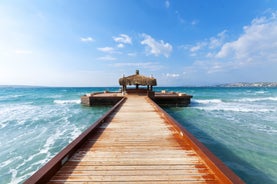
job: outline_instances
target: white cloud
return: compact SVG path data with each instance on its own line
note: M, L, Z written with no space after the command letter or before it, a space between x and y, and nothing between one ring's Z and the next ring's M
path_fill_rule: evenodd
M273 13L272 15L254 19L249 25L244 26L242 34L236 39L234 41L224 42L227 38L227 32L223 31L214 37L198 43L191 47L182 47L192 52L193 53L198 54L197 60L193 62L190 66L186 66L184 69L189 79L204 83L218 82L222 82L255 81L274 81L277 77L277 32L277 13Z
M113 61L117 59L117 58L114 57L109 55L108 55L101 57L97 58L98 60L107 61Z
M249 26L245 26L243 30L244 30L243 34L235 41L225 43L220 50L216 55L216 58L220 59L233 58L241 62L251 61L256 62L264 61L262 62L271 61L277 61L277 52L276 54L277 46L277 20L276 13L274 13L269 17L264 17L258 18L253 20Z
M209 43L206 42L200 42L190 48L190 52L194 52L198 51L204 47Z
M147 53L148 54L152 54L156 56L163 55L168 58L169 57L171 53L173 48L171 44L167 43L163 43L165 42L163 40L157 41L151 37L152 36L146 34L142 34L142 37L145 39L140 43L143 45L147 45L146 49Z
M132 44L132 40L131 37L127 36L129 35L123 34L121 34L117 37L113 37L114 41L119 43L128 44Z
M166 75L167 77L176 78L180 77L180 74L174 73L167 73Z
M101 47L103 48L98 48L98 50L104 52L108 53L112 53L116 50L114 48L110 47Z
M165 7L168 8L170 7L170 3L169 0L166 0L165 3Z
M119 48L124 48L125 46L125 45L121 43L116 46Z
M212 37L204 41L196 43L195 45L189 47L185 47L190 49L188 50L191 52L191 56L196 56L197 54L195 53L201 50L212 50L220 48L224 43L224 41L226 37L227 30L225 30L219 33L214 37ZM208 55L210 57L212 54L213 53L209 51L209 53L205 55Z
M96 40L91 37L81 37L80 40L82 42L93 42Z
M214 49L219 47L223 45L221 44L223 44L226 37L227 30L225 30L223 31L219 33L218 33L216 37L211 37L209 41L209 45L208 43L210 49Z
M125 46L125 44L132 44L132 40L131 37L125 34L121 34L117 37L113 37L113 40L118 43L117 47L120 48L124 48Z

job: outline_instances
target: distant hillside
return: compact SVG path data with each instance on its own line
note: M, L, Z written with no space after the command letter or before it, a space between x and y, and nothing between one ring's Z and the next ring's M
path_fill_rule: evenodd
M216 85L219 87L277 87L277 82L260 82L248 83L244 82L240 82L238 83L234 83L226 84Z

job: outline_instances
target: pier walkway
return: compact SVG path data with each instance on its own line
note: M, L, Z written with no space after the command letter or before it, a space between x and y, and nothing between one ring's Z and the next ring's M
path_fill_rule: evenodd
M71 184L78 183L169 183L226 183L226 179L222 181L199 155L188 143L184 142L179 134L176 130L158 111L153 103L146 96L133 95L129 95L123 105L112 114L109 121L104 123L98 128L97 133L90 136L89 138L49 181L50 184L58 184L67 182Z

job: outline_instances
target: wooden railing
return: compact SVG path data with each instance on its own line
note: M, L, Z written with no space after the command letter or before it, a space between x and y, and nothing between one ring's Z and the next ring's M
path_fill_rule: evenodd
M180 144L189 143L191 146L198 154L204 161L208 166L222 182L227 184L228 183L242 184L245 182L239 177L229 168L218 158L205 146L200 142L189 132L179 123L151 99L147 97L147 99L154 107L157 111L166 121L172 125L181 138Z
M93 133L102 124L106 121L113 112L121 106L126 99L127 98L123 98L106 113L99 119L87 129L78 137L60 152L46 164L23 183L26 184L32 184L45 183L50 180L53 175L63 166L82 144L86 141L87 137Z

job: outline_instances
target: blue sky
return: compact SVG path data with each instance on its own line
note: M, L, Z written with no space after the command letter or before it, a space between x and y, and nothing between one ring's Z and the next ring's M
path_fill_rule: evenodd
M123 74L128 75L134 74L136 69L139 69L141 74L148 76L153 75L157 80L159 86L197 86L236 82L254 82L258 81L271 82L277 82L277 0L234 0L230 1L218 0L77 0L49 0L45 1L27 0L9 0L0 2L0 85L29 85L52 86L118 86L118 80Z

